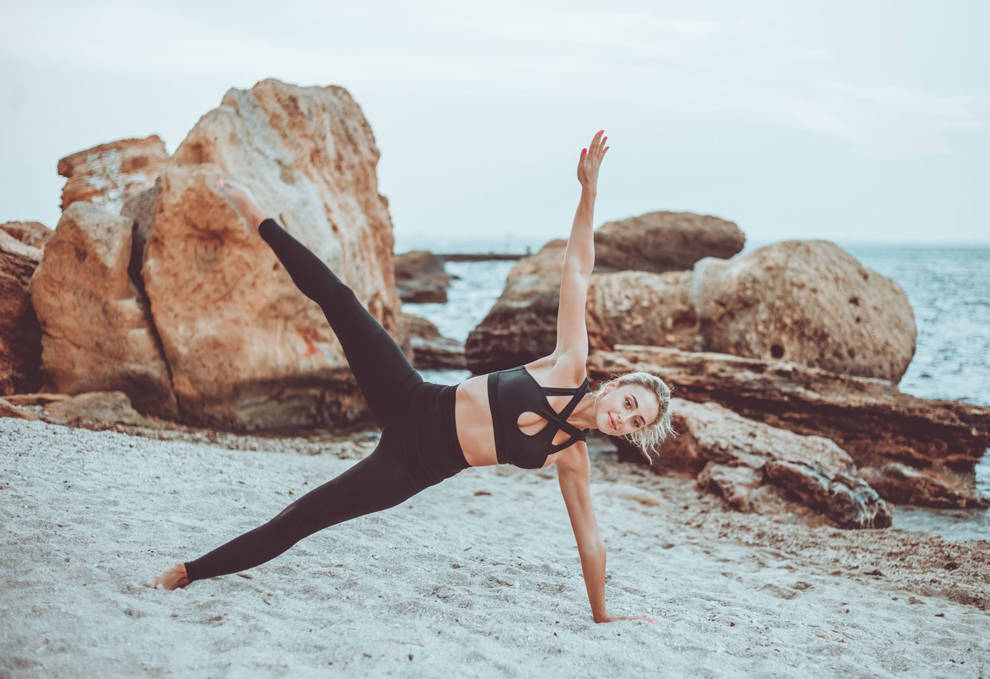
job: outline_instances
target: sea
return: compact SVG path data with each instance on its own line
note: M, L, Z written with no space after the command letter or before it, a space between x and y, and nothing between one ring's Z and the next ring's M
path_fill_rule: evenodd
M990 245L946 246L839 243L864 265L894 280L904 289L913 308L918 332L916 354L899 385L901 391L925 398L957 400L990 407ZM448 290L447 304L403 304L404 311L430 319L445 336L462 341L483 319L503 290L507 274L515 261L488 260L472 262L446 262L446 273L456 276ZM990 539L990 510L933 510L896 506L893 529L936 534L951 540ZM423 371L425 380L454 385L470 376L466 370ZM984 495L990 496L990 450L976 466L976 485ZM458 252L489 252L490 243L458 242ZM524 252L535 248L506 242L498 250L502 252ZM743 253L759 247L758 243L747 246Z

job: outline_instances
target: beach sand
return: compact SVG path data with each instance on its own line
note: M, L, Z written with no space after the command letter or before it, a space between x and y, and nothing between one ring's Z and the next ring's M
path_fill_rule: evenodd
M553 470L526 471L510 467L469 469L393 509L336 526L306 538L282 556L243 574L202 581L171 593L142 585L176 562L192 559L273 517L290 501L341 472L373 447L374 433L353 440L307 442L224 435L211 444L204 435L187 440L164 440L3 418L0 422L0 541L4 561L0 589L0 677L185 676L197 677L456 676L840 676L990 677L990 545L985 540L962 543L898 531L842 531L826 526L809 527L794 517L752 516L724 510L717 499L697 493L689 479L657 476L638 466L594 455L592 487L598 522L608 550L607 603L612 615L645 615L652 619L596 625L592 620L574 540Z

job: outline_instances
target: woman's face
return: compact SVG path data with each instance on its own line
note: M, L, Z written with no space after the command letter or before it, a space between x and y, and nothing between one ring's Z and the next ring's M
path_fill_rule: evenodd
M625 384L618 387L614 381L606 384L596 410L596 420L597 428L604 433L618 436L628 434L656 421L659 413L659 402L657 396L649 389L637 384Z

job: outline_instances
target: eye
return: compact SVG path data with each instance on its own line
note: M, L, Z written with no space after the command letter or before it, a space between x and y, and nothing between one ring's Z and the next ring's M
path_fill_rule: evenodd
M629 398L627 397L625 400L625 404L627 408L631 407L631 402Z

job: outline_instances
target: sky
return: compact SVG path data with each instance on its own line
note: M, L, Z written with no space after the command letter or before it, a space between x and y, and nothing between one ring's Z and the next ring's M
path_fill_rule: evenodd
M518 250L568 235L580 190L575 173L577 156L596 130L605 128L611 146L600 177L595 225L656 210L687 210L735 221L752 242L819 237L843 243L990 243L987 201L990 165L990 49L985 37L990 5L979 1L619 2L399 2L303 0L228 3L107 1L14 3L0 0L0 220L38 220L55 227L63 178L56 174L58 158L107 141L158 134L172 153L201 115L218 105L225 91L272 77L298 85L339 85L349 90L373 128L379 149L379 191L389 199L398 252L418 247L450 252L483 242L496 249Z

